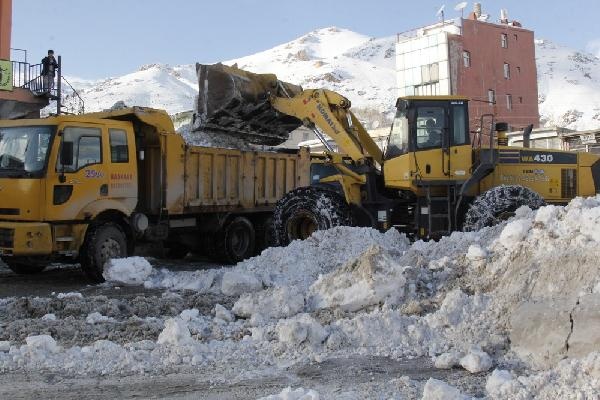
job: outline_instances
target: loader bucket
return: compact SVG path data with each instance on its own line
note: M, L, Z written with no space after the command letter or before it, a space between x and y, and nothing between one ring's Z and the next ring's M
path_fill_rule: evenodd
M269 99L271 95L283 97L294 96L302 91L301 87L285 82L278 81L276 76L272 74L255 74L239 69L235 66L231 67L221 64L208 65L196 64L196 68L199 84L199 93L194 118L193 131L216 133L237 137L249 143L274 146L282 143L289 138L289 133L300 126L302 122L294 117L278 113L270 104Z

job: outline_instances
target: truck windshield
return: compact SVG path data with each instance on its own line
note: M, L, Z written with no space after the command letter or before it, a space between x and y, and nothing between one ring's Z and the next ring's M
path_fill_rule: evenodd
M46 161L49 145L53 130L53 126L20 126L18 127L0 127L0 175L5 176L31 176L36 173L43 171Z
M407 109L398 109L398 110L393 123L385 155L385 159L389 159L404 154L408 152L409 138L409 132L407 114Z

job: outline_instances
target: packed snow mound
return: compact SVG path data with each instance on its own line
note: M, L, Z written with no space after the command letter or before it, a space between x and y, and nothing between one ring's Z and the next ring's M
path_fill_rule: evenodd
M316 309L337 307L345 311L357 311L366 307L380 303L399 304L404 296L407 279L403 276L406 268L396 263L385 250L377 246L371 246L356 259L351 261L341 268L320 277L310 288L312 308Z
M567 207L546 206L536 210L521 207L509 221L475 232L456 232L437 241L411 243L394 229L385 233L365 228L341 227L316 233L305 241L295 241L285 248L266 249L262 254L230 268L185 272L152 269L144 282L145 286L168 289L164 301L192 293L193 301L188 306L161 317L156 335L149 340L113 342L99 339L84 346L54 347L49 339L41 340L42 345L7 343L0 352L0 371L19 371L45 368L58 372L85 374L106 373L113 374L191 372L219 368L246 371L249 365L272 368L353 355L378 356L400 359L429 357L438 369L459 366L486 380L485 385L489 398L561 398L572 392L585 399L600 389L598 344L600 340L600 197L574 199ZM437 380L426 383L422 397L464 398L460 390ZM221 304L201 313L196 305L199 298L217 296ZM63 300L72 303L81 299Z
M128 257L130 258L112 259L107 262L104 269L103 276L107 281L118 282L125 284L135 285L142 284L148 277L152 271L152 267L146 259L142 257Z

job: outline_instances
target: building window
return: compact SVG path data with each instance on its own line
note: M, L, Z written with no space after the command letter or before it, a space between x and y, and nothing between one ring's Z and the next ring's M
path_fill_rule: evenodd
M504 68L504 78L506 79L510 79L510 65L508 63L504 63L503 70Z
M508 48L508 38L507 34L501 34L501 47L504 48Z
M523 97L520 96L519 99L519 103L522 104L523 102Z
M421 67L422 83L425 84L439 81L439 67L438 63L432 63L434 64L422 65Z
M521 70L520 66L517 66L517 71L520 75Z
M516 34L514 34L514 40L517 41L518 39L518 35Z
M469 67L471 66L471 62L470 53L469 51L463 51L463 63L464 67Z
M511 94L507 94L506 97L506 102L507 110L512 110L512 96Z
M495 103L495 91L491 89L489 89L488 92L488 101L490 105L496 104Z

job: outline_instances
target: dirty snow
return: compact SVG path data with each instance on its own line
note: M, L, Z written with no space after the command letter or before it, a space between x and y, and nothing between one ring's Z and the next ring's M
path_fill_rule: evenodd
M148 261L142 257L129 257L131 258L117 259L110 259L105 266L103 275L106 280L120 283L133 285L140 284L149 276L152 270L152 267Z
M258 374L284 373L289 366L317 364L341 357L383 357L394 360L420 360L445 373L463 371L463 381L391 379L387 390L370 386L363 398L379 393L410 393L411 398L528 398L551 399L569 396L592 398L600 389L600 295L596 292L600 281L600 197L573 200L567 207L546 206L536 211L523 208L510 221L476 232L457 232L436 242L411 242L395 231L381 233L370 229L342 227L316 233L306 241L296 241L284 248L269 248L260 255L228 268L177 272L159 268L131 268L132 259L118 261L128 273L128 280L162 294L123 300L71 295L26 300L10 299L1 302L0 370L7 372L48 370L72 376L202 373L215 378L251 379ZM322 398L332 398L332 387L313 387ZM272 390L281 399L300 389ZM109 285L122 284L122 278L108 274ZM357 391L346 398L361 398ZM55 313L55 319L40 317ZM305 397L307 390L303 389L298 394Z

